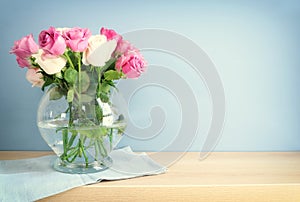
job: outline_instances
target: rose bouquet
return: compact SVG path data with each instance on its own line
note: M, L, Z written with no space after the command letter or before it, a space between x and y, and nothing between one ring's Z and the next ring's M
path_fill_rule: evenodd
M26 79L34 86L40 87L44 91L48 85L46 98L47 102L64 101L67 105L59 104L59 108L66 107L62 110L49 110L49 105L39 110L41 115L38 118L38 124L43 137L59 157L58 166L73 167L77 161L82 173L82 168L87 168L98 163L103 164L103 161L108 155L109 150L105 144L104 138L108 138L111 147L114 130L121 134L125 127L121 124L114 126L117 121L122 122L122 115L115 118L112 115L112 104L110 100L111 90L116 88L115 83L116 80L127 78L138 78L146 69L146 62L138 49L113 30L104 28L100 28L100 33L96 35L92 35L89 29L81 28L77 27L73 28L57 28L51 27L47 30L41 31L38 38L38 44L34 41L32 33L16 41L10 52L16 55L16 60L20 67L27 67ZM55 140L54 136L61 137L61 141Z

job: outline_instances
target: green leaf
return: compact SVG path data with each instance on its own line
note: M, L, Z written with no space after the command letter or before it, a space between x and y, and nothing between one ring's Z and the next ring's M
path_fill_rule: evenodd
M41 89L42 89L43 92L45 90L45 86L46 87L52 84L53 82L54 84L54 80L50 77L46 75L42 75L44 76L44 81L45 81Z
M69 89L67 95L67 100L69 103L73 101L74 97L74 90L73 89Z
M88 87L89 89L90 84L90 80L89 76L86 71L82 71L80 75L80 78L81 92L83 92L87 91Z
M91 82L89 87L87 91L85 93L87 94L94 95L95 91L96 93L97 87L97 83L95 82Z
M103 103L105 103L109 102L109 95L106 93L100 92L100 98Z
M56 133L62 130L67 130L67 127L59 127L56 129Z
M77 81L78 75L78 73L75 69L69 68L65 71L64 76L64 78L68 83L73 84Z
M63 95L63 94L59 87L55 87L51 89L49 97L50 100L56 100L60 99Z
M118 89L113 81L107 81L107 84L114 88L116 90L117 90L118 93Z
M116 59L115 58L111 58L113 59L108 60L104 66L100 67L100 71L103 72L110 69L116 69L114 68L115 66Z
M99 122L101 122L103 119L103 112L102 108L98 105L95 106L96 117Z
M119 72L114 70L108 70L108 71L104 73L104 78L109 81L110 80L116 80L121 78L122 74L122 73Z
M86 129L77 129L78 133L80 133L80 135L86 136L88 138L95 138L107 135L108 129L105 127L99 127L95 128L92 128L88 130Z
M106 82L103 82L100 86L100 91L107 93L108 93L110 89L110 85Z
M83 135L89 137L87 138L91 138L95 135L93 135L93 131L91 130L90 130L82 129L84 130L78 129L77 128L77 132L82 136Z
M93 99L94 98L86 94L81 94L81 102L89 103L89 101L90 103Z

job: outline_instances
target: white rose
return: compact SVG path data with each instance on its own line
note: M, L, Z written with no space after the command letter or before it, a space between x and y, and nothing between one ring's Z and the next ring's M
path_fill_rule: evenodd
M60 56L56 57L51 56L50 58L42 54L44 53L43 50L40 49L38 53L31 55L35 58L37 59L35 61L47 74L52 75L58 73L65 67L67 61L65 58L61 57Z
M60 32L60 34L62 34L66 31L70 30L72 28L64 27L62 28L55 28L56 31Z
M32 84L32 87L36 86L38 87L42 87L44 83L43 76L39 71L41 70L38 68L29 68L27 71L26 75L26 79Z
M94 35L90 37L88 41L88 45L87 49L83 52L83 55L82 60L83 64L88 65L90 64L94 66L104 66L107 61L111 58L111 56L117 45L117 42L114 40L107 41L107 40L106 36L102 35Z

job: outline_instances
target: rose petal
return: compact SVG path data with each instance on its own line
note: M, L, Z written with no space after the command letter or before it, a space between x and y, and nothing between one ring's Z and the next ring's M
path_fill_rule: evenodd
M36 63L40 64L39 65L47 74L52 75L60 72L62 68L64 68L67 62L65 58L59 56L54 58L53 57L49 58L43 56L43 52L44 53L41 49L38 54L35 54L32 56L36 58Z
M42 87L44 83L43 76L41 73L38 72L41 71L37 68L33 69L28 69L26 74L26 78L32 85L32 87L36 86L38 87Z
M87 56L87 60L89 64L91 64L95 66L104 66L107 61L111 58L111 56L117 45L117 43L115 40L111 40L104 43L100 46L98 47L91 53Z

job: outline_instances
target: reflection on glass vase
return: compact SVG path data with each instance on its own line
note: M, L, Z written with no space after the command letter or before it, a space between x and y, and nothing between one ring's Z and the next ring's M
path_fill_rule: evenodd
M37 121L38 127L43 138L58 157L54 164L54 168L59 171L69 173L89 173L102 171L111 165L112 161L109 155L112 150L120 140L126 127L126 123L123 115L119 112L118 108L111 103L110 97L113 86L103 81L97 71L91 68L83 67L73 85L69 86L52 85L45 93L41 99L38 110Z

